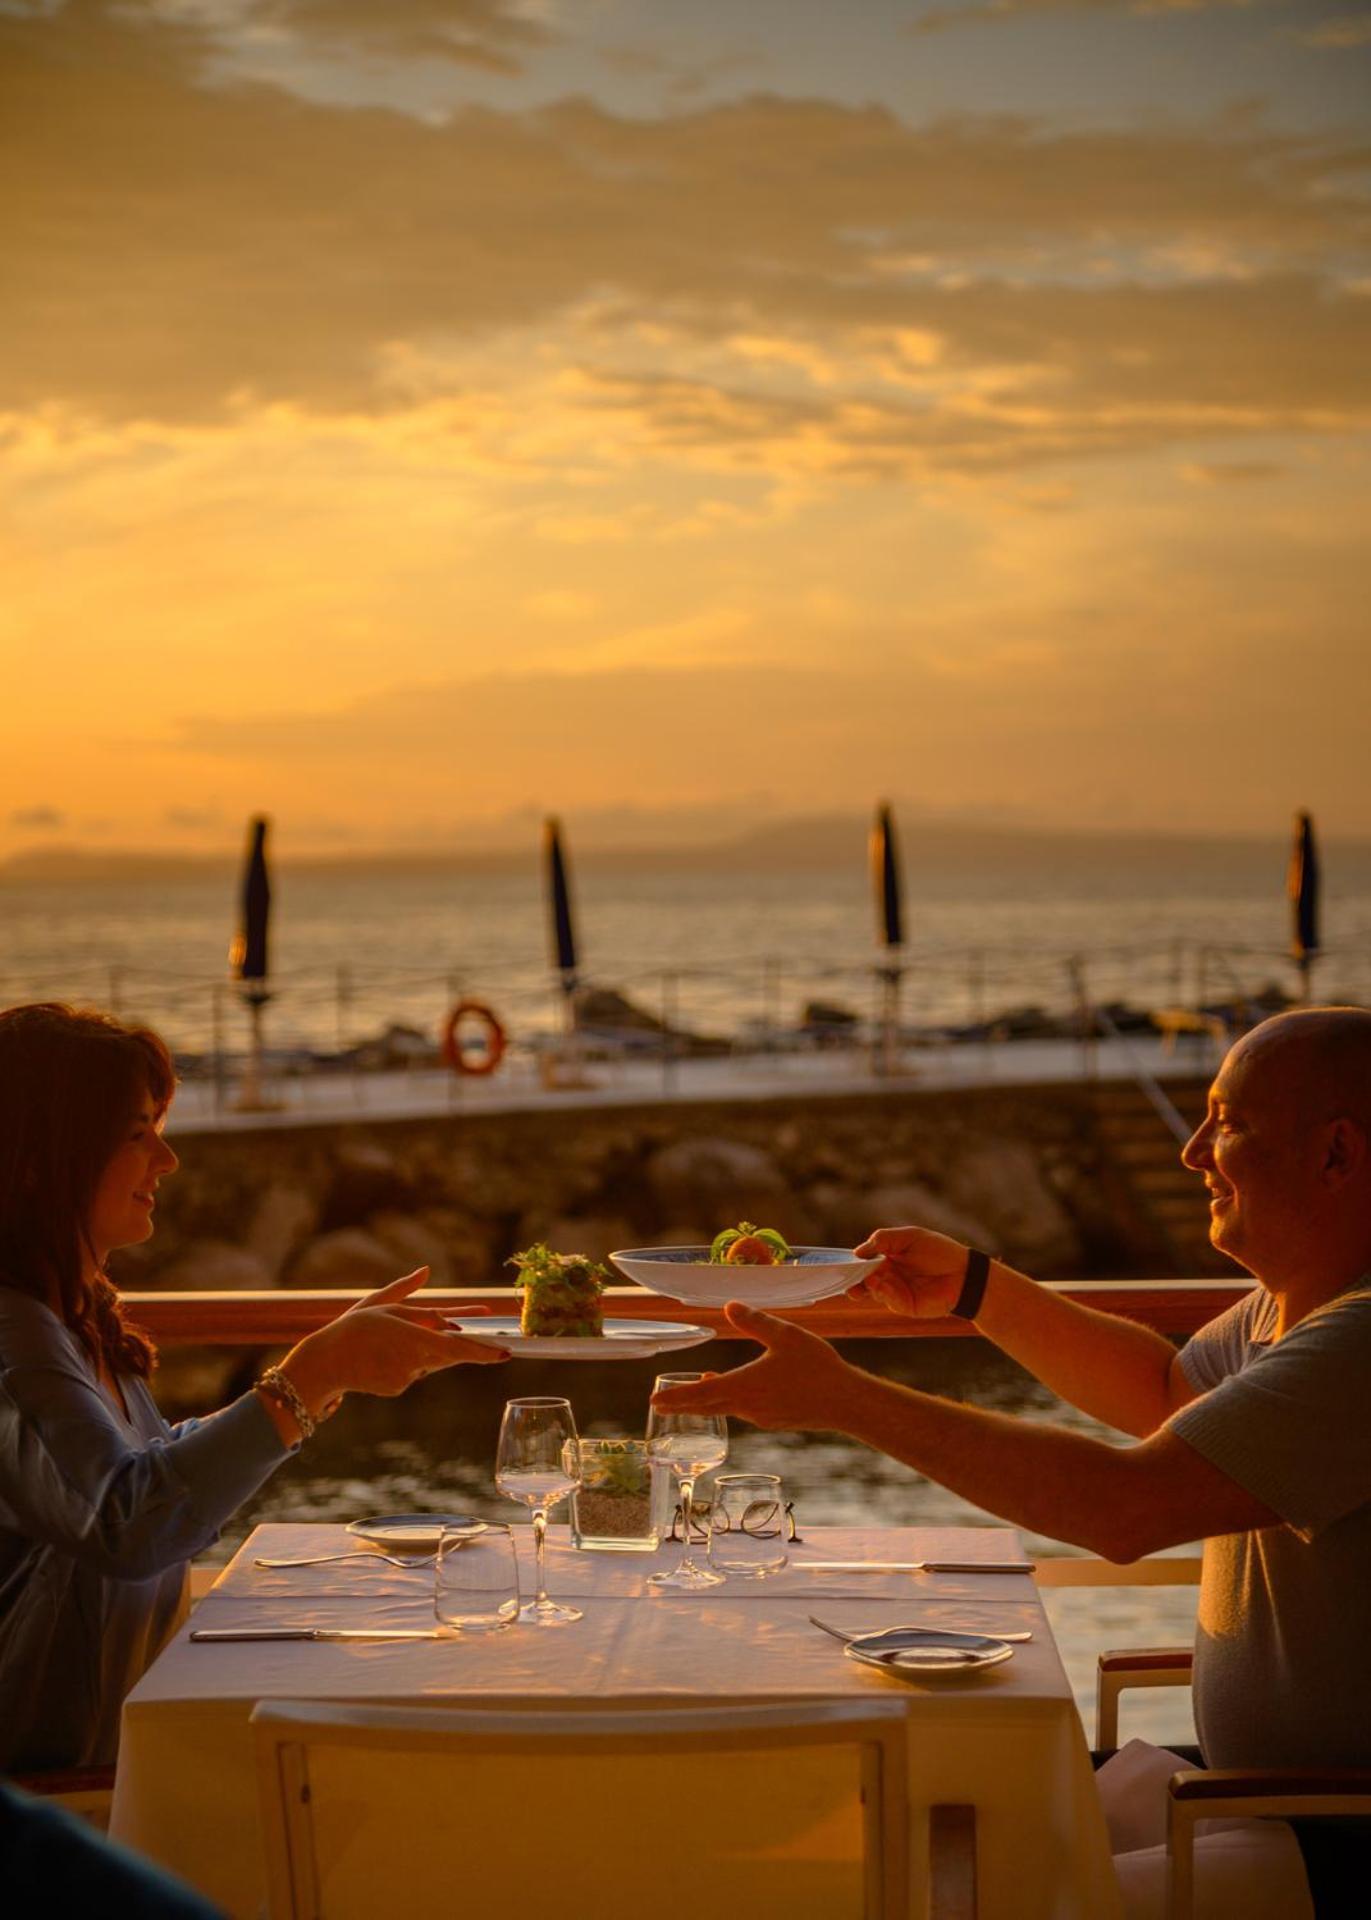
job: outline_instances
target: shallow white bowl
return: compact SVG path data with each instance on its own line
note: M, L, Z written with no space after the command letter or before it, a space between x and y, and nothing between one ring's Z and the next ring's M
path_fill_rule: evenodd
M708 1246L634 1248L610 1254L611 1261L628 1277L653 1292L696 1306L721 1306L734 1299L761 1308L810 1304L842 1293L881 1265L879 1259L858 1259L850 1250L827 1247L795 1247L796 1260L775 1266L723 1265L710 1263Z

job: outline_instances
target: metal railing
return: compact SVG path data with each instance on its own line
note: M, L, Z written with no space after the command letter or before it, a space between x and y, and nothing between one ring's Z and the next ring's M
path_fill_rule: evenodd
M1207 945L1174 938L1081 951L909 946L898 955L850 957L763 954L727 965L677 965L616 971L612 985L646 1020L583 1026L578 1055L609 1064L650 1061L659 1069L664 1092L673 1092L682 1063L709 1055L766 1056L844 1055L860 1071L878 1072L891 1058L887 995L894 977L895 1052L917 1062L920 1052L937 1045L979 1046L987 1055L1033 1037L1080 1041L1079 1072L1090 1077L1095 1036L1124 1041L1143 1032L1151 1008L1189 1009L1199 1017L1220 980L1222 1001L1240 1027L1260 1015L1257 995L1274 981L1296 986L1290 957L1280 949ZM400 968L347 962L278 971L266 1013L267 1069L278 1082L366 1075L379 1067L400 1071L434 1065L441 1022L453 1001L469 995L492 1003L511 1035L510 1062L530 1074L564 1043L565 1006L556 984L534 965L505 970L495 979L463 967ZM100 1004L125 1017L146 1020L165 1034L186 1080L201 1080L224 1098L248 1051L248 1015L232 982L156 968L67 964L49 974L37 963L0 974L0 1004L54 997ZM1370 940L1326 951L1320 962L1320 994L1354 1003L1371 1000ZM1137 1014L1139 1022L1122 1024L1125 1008Z

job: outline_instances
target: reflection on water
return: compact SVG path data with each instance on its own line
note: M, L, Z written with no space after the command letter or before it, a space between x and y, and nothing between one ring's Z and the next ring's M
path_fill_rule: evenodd
M491 1472L504 1400L515 1394L563 1394L571 1400L582 1433L641 1433L658 1362L561 1365L520 1361L506 1368L461 1368L421 1383L397 1402L355 1397L239 1512L205 1560L222 1564L255 1524L269 1521L346 1520L377 1513L446 1508L513 1521L515 1509L496 1492ZM779 1472L801 1528L842 1524L992 1524L991 1516L888 1458L834 1434L769 1434L738 1426L731 1432L729 1469ZM889 1341L844 1343L844 1354L860 1366L920 1389L1119 1443L1124 1437L1062 1403L1012 1362L980 1341ZM1191 1635L1195 1602L1193 1588L1071 1590L1047 1596L1053 1627L1087 1724L1092 1724L1095 1655L1102 1647L1185 1642ZM1186 1697L1154 1693L1125 1702L1126 1732L1154 1739L1189 1739ZM691 1364L721 1370L741 1363L744 1350L737 1342L713 1342L692 1352ZM1024 1533L1025 1544L1035 1558L1074 1551L1055 1541Z

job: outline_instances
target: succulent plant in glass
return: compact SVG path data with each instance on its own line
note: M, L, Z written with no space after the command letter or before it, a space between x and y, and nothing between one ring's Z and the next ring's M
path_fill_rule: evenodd
M605 1551L652 1551L659 1542L652 1514L653 1473L644 1439L596 1436L582 1441L582 1483L572 1499L572 1536L574 1545Z

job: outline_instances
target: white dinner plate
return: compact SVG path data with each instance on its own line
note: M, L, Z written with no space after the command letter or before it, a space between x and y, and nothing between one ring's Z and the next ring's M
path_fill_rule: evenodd
M894 1674L926 1675L962 1671L994 1665L1013 1657L1014 1645L990 1636L936 1629L912 1630L897 1628L882 1632L863 1635L850 1641L844 1649L846 1657Z
M877 1269L880 1259L860 1259L848 1249L807 1246L794 1248L795 1260L771 1266L711 1264L706 1246L676 1246L633 1249L611 1253L610 1260L628 1277L649 1290L694 1305L721 1306L734 1299L761 1308L810 1304L840 1294Z
M376 1516L349 1522L345 1530L364 1541L392 1552L435 1553L443 1530L468 1532L473 1538L487 1530L487 1524L470 1515L423 1513L419 1514Z
M705 1342L712 1337L712 1329L685 1324L631 1319L605 1319L603 1337L567 1336L525 1336L519 1332L520 1320L512 1318L485 1317L468 1323L456 1321L449 1323L465 1337L481 1343L506 1348L517 1357L543 1357L585 1362L596 1362L644 1358Z

